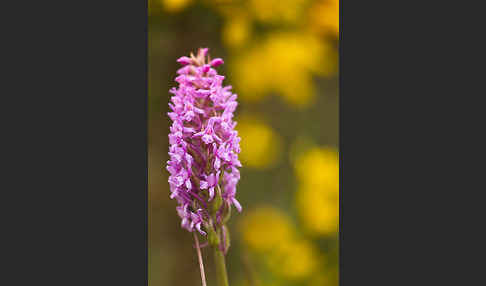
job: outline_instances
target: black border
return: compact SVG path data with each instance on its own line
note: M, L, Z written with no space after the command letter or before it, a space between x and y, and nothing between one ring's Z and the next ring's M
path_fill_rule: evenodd
M148 285L148 233L147 202L148 198L147 145L147 27L148 1L84 1L73 3L20 3L18 10L4 9L7 13L15 16L2 40L8 52L4 53L11 62L4 61L5 76L2 87L8 87L2 93L8 101L1 106L7 109L5 122L10 126L2 132L5 155L1 157L6 171L2 177L2 191L6 223L2 224L4 270L0 278L0 285L28 285L32 284L63 285Z

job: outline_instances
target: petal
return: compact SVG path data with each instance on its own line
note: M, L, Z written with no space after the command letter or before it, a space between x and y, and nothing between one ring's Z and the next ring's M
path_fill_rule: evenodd
M191 58L184 56L182 57L181 57L176 61L179 63L185 65L190 64L192 62Z
M216 175L212 173L213 174L211 174L206 178L208 183L210 186L214 186L215 185L217 181L216 180Z
M233 197L232 201L236 208L237 208L238 212L241 212L242 211L242 207L240 203L234 198Z
M214 195L214 187L210 187L212 188L209 188L209 197L210 195L209 201L211 201L213 199Z
M196 226L196 228L199 232L200 233L203 235L207 235L206 234L202 229L201 231L201 223L197 223Z
M201 180L200 183L200 189L207 189L209 185L208 186L208 182Z
M221 165L221 162L219 158L217 157L216 156L214 163L214 167L216 170L220 169Z
M216 67L224 63L224 61L220 58L216 58L212 60L210 64L211 66Z
M206 57L207 53L209 49L207 48L201 48L199 51L200 55L203 55L201 56Z
M202 140L207 144L209 144L213 142L213 136L206 134L202 136Z

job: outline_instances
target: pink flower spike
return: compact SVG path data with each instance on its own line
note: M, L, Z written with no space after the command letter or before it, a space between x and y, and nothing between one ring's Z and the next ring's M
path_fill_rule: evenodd
M219 74L213 67L223 64L223 59L217 58L212 60L208 59L208 48L198 49L197 55L183 56L176 61L183 65L178 71L174 81L179 85L169 90L172 95L170 99L168 116L172 122L168 136L169 146L168 159L166 168L169 173L170 198L175 199L178 205L176 209L178 215L181 219L181 227L191 232L198 232L202 235L208 235L205 231L210 222L216 222L215 227L220 229L223 220L227 215L230 206L234 205L238 212L242 210L240 203L235 199L237 184L240 178L238 154L240 150L238 132L233 128L237 125L233 119L235 110L237 106L236 95L232 93L231 86L224 86L223 81L225 77ZM217 198L223 201L219 209L214 212L208 209L209 203Z

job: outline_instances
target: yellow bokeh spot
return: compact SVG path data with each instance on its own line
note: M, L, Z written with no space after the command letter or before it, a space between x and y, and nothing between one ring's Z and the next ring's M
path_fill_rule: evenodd
M304 240L284 212L270 206L260 206L246 214L242 220L241 226L242 236L244 243L249 249L257 252L261 257L268 268L274 273L281 277L288 279L295 280L310 277L319 269L320 261L322 257L317 248L310 240Z
M223 29L223 40L225 44L234 47L239 46L246 42L249 37L250 29L250 23L248 18L243 15L238 16L234 16L226 21L226 23Z
M269 206L261 206L247 213L242 219L241 227L243 240L247 246L256 251L278 251L278 248L284 246L286 242L292 240L294 236L294 230L288 218L281 212L277 209Z
M163 5L164 9L170 12L178 12L182 10L188 6L192 1L193 0L161 0L161 1Z
M331 52L330 46L313 35L300 32L273 33L264 41L237 58L233 67L235 78L243 100L253 101L259 100L268 94L274 92L281 96L291 105L297 107L304 107L312 103L316 93L314 88L313 75L329 75L334 69L333 64L327 61Z
M265 22L287 22L294 23L298 21L302 16L305 9L307 0L268 0L264 1L260 0L250 0L249 3L250 8L256 19Z
M338 36L339 32L339 0L320 0L309 10L310 14L310 18L311 24L314 28L323 33Z
M329 148L312 148L297 158L295 165L297 176L300 181L308 184L327 185L338 186L339 182L339 156L336 150Z
M330 193L335 193L338 189L330 190L325 187L317 188L302 188L298 190L296 197L297 208L304 227L312 233L320 235L330 235L338 232L339 216L339 203L338 198L329 196Z
M241 148L240 159L245 167L246 166L256 168L265 168L275 164L279 155L281 147L281 139L270 127L255 117L245 116L237 120L238 124L236 128L238 131L239 135L242 139L240 143Z
M295 200L299 216L305 228L310 232L317 235L330 235L338 232L339 218L339 165L338 152L332 149L326 148L313 148L298 157L295 163L295 167L299 184Z
M309 276L316 270L319 261L316 248L308 240L296 240L292 241L287 241L279 251L268 255L266 259L271 269L276 273L288 279L301 279Z

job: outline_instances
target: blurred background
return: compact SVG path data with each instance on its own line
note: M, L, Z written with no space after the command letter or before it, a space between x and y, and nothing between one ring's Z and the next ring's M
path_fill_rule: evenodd
M231 286L257 286L338 285L339 164L338 155L338 55L339 13L338 0L253 0L243 1L221 0L149 0L149 258L149 286L201 285L198 263L191 233L180 228L180 220L175 210L176 202L169 199L168 173L165 169L167 157L170 120L167 116L170 88L177 85L174 81L179 64L175 60L202 47L209 47L211 56L224 58L225 64L218 68L219 73L226 76L225 85L231 84L240 101L236 113L237 129L241 137L241 178L237 190L237 198L243 206L243 213L234 212L228 225L231 233L231 246L226 260ZM211 249L202 249L209 286L215 284Z

